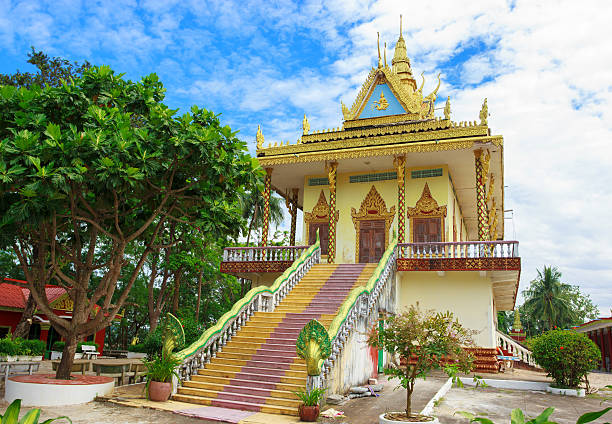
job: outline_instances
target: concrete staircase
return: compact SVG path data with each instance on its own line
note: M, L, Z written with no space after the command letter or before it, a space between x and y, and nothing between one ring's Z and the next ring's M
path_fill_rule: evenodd
M318 319L327 329L337 313L340 306L352 288L366 284L377 264L319 264L313 266L297 285L283 300L274 311L269 313L257 312L238 332L215 358L188 381L184 382L173 399L178 401L236 409L290 415L297 415L300 402L293 392L305 388L307 374L305 362L296 355L295 348L296 339L303 326L312 319Z

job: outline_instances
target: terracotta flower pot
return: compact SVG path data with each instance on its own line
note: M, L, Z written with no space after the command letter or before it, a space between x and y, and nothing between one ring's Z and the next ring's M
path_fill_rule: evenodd
M319 406L306 406L302 404L299 408L299 413L301 421L308 422L316 422L317 419L319 415Z
M153 401L157 401L162 402L168 400L171 394L172 390L172 383L166 382L151 381L149 385L149 399Z

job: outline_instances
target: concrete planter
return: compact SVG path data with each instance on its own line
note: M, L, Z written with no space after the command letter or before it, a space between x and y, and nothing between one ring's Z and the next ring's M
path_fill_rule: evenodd
M18 356L12 355L2 355L4 356L0 356L0 361L5 362L11 362L18 361Z
M50 359L53 360L57 360L62 358L62 352L56 351L51 351Z
M585 389L569 389L557 388L550 386L547 388L547 392L554 394L567 396L580 397L585 397Z
M22 399L22 406L52 406L77 404L90 402L97 396L102 396L113 392L114 380L110 377L73 375L71 380L56 380L53 375L34 374L9 377L6 383L5 400L9 403L16 399Z
M379 424L404 424L409 423L406 421L400 421L392 420L385 418L386 413L382 413L384 414L379 415ZM432 420L423 422L423 424L440 424L440 423L437 417L430 417L431 419Z
M130 359L143 359L146 357L146 353L138 352L128 352L127 354L127 358Z

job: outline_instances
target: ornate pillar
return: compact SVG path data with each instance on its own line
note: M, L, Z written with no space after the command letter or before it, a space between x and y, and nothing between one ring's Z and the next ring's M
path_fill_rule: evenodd
M406 215L405 204L405 169L406 157L404 156L395 157L394 164L397 169L398 195L398 243L405 243L405 235L406 231L405 226L405 219Z
M328 173L330 195L329 214L329 232L328 263L334 263L335 259L336 235L336 226L338 215L336 208L336 178L338 162L333 162L329 164Z
M610 371L612 370L612 326L610 327L608 327L608 346L609 348L608 355L610 359L610 368L607 370Z
M298 200L298 194L299 188L293 188L291 198L287 193L286 200L286 206L290 213L291 219L290 236L290 240L289 244L292 246L295 246L296 229L297 218Z
M605 348L605 344L604 337L603 332L604 334L604 330L603 328L598 330L599 334L600 345L600 349L602 360L602 370L605 370L606 368L605 353L606 355Z
M264 199L263 222L262 235L261 246L267 246L268 238L270 211L271 182L271 175L274 168L265 168L266 174L264 184L264 194L263 192Z
M489 226L488 222L489 218L488 214L486 186L490 157L488 152L486 153L481 149L474 151L475 159L476 189L476 206L478 225L478 237L480 241L485 241L489 240Z

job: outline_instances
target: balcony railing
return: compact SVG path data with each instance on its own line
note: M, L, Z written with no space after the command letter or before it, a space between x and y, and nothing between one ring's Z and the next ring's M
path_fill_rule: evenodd
M518 250L518 241L468 241L464 242L436 242L414 243L406 243L398 244L398 259L431 259L450 258L454 259L461 258L515 258L519 257Z
M223 258L223 262L269 262L288 261L293 262L310 246L266 246L264 247L229 247L224 249Z

